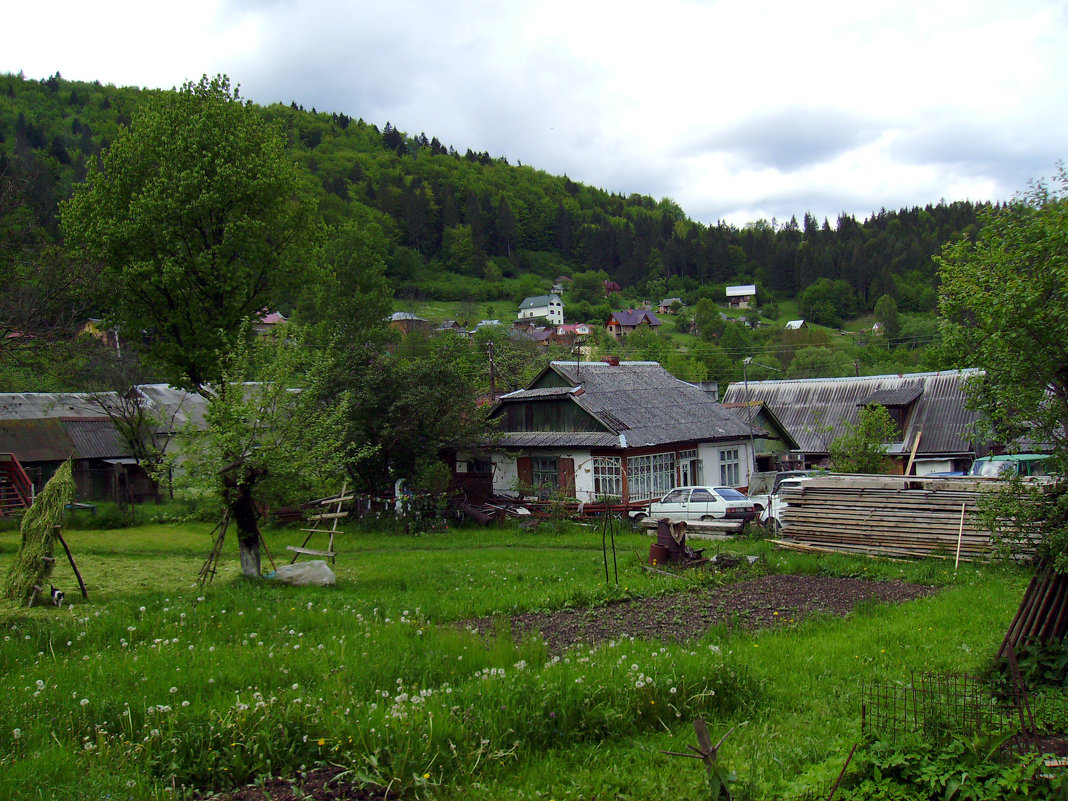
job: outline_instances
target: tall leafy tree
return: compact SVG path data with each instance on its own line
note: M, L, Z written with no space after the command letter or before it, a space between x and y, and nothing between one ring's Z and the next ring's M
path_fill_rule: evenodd
M161 368L173 384L199 389L221 376L221 356L230 349L242 321L289 294L309 226L309 204L295 163L286 155L281 135L245 104L225 76L206 77L175 92L160 93L138 110L104 155L101 169L94 168L61 211L67 238L102 265L102 277L115 299L108 316L126 333L145 332L150 341L145 358Z
M1019 438L1052 449L1060 479L1045 501L1045 547L1059 571L1068 573L1068 489L1064 478L1068 461L1068 173L1062 163L1053 182L1035 182L1030 191L1001 209L991 209L982 214L983 226L974 239L964 238L946 247L939 259L943 348L954 367L981 367L984 372L968 381L972 399L995 438L1008 444Z
M875 303L874 316L882 327L884 334L888 340L896 340L900 333L901 327L897 303L892 296L885 294Z
M282 136L242 101L225 76L206 77L175 92L161 93L136 112L129 127L122 129L104 156L102 169L95 169L61 211L68 240L98 262L114 299L108 315L123 333L144 332L148 341L145 356L171 384L198 390L209 397L209 421L233 419L244 389L227 382L237 368L227 362L227 354L241 351L247 320L291 291L289 284L298 277L309 225L309 207L296 166L285 154ZM236 524L245 574L258 572L260 540L253 497L255 487L269 474L270 467L253 457L265 451L242 440L241 447L223 448L234 460L220 468L221 494ZM267 428L253 424L249 432L266 436ZM223 433L239 429L222 425Z

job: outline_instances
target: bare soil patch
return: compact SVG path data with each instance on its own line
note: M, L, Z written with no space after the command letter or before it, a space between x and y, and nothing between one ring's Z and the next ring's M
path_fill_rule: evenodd
M350 774L337 766L325 766L297 775L290 779L271 778L258 785L250 785L225 793L207 796L212 801L387 801L398 797L383 788L376 789L364 787L349 779Z
M862 579L799 575L768 575L716 588L624 601L600 607L516 615L510 619L513 635L518 638L535 635L543 636L552 652L558 653L575 644L594 645L603 641L632 636L646 638L685 641L702 637L712 626L723 625L752 629L798 623L815 613L845 616L864 601L899 603L931 595L937 588L897 581L871 581ZM498 619L485 617L469 621L465 625L489 634L499 624Z

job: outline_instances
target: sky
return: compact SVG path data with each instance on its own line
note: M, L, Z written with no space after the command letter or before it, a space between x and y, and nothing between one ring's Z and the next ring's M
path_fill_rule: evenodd
M168 89L207 74L225 73L255 103L289 102L433 137L463 153L468 148L618 193L671 197L693 220L736 224L811 214L834 221L842 211L862 219L878 211L956 200L1007 201L1035 179L1051 176L1068 153L1068 0L952 0L900 1L660 0L600 2L571 0L184 0L183 4L123 0L57 1L41 6L23 2L6 6L0 71L40 79L58 72L66 79Z

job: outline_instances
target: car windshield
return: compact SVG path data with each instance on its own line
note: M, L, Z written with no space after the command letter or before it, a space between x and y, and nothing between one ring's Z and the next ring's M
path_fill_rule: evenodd
M714 490L719 496L725 500L746 500L746 496L740 492L732 488L718 487Z
M1017 472L1017 464L1013 461L997 461L980 459L973 463L970 475L991 477L1003 474L1011 474Z

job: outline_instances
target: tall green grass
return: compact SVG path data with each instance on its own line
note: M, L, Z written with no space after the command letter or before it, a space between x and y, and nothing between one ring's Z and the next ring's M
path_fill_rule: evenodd
M340 540L336 587L300 588L239 579L234 551L225 552L216 582L201 590L193 582L210 544L207 525L183 524L108 531L66 532L91 594L60 610L0 606L0 798L172 798L329 761L349 768L354 776L416 796L444 798L695 797L703 787L700 768L659 754L693 741L692 718L705 716L717 736L740 723L721 753L752 796L819 784L835 771L858 733L860 680L901 676L911 669L977 669L991 653L1017 602L1027 577L1013 570L963 568L956 575L942 562L916 565L775 553L763 542L730 543L729 548L763 554L761 570L927 579L946 588L936 597L892 608L870 604L848 619L821 618L752 635L721 626L697 642L678 644L631 639L551 655L539 640L512 642L506 616L518 612L584 606L718 584L726 578L696 571L669 578L641 569L650 539L630 532L617 537L620 584L605 584L600 532L590 528L545 535L506 530L464 530L414 537L351 533ZM488 639L469 631L461 621L484 615L500 615L499 632ZM267 542L278 560L296 533L268 531ZM0 572L10 564L18 535L0 533Z

